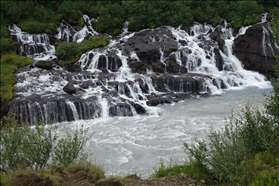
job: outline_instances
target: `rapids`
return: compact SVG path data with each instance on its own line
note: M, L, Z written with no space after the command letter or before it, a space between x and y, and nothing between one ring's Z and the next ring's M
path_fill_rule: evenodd
M202 139L206 139L207 134L211 129L216 130L220 130L225 124L233 111L236 116L248 103L255 107L263 108L264 100L263 93L269 94L272 89L261 89L254 87L243 89L225 91L222 96L213 96L208 98L194 99L188 99L179 103L162 105L157 108L158 115L127 117L117 117L99 118L91 120L67 122L59 123L60 128L59 133L63 134L64 127L65 128L74 130L82 125L89 128L89 134L92 134L91 138L86 145L85 152L89 153L89 160L105 169L107 175L118 175L136 174L142 178L146 178L152 174L160 166L160 162L164 162L166 166L172 163L182 163L189 158L183 149L183 142L194 143L196 138Z

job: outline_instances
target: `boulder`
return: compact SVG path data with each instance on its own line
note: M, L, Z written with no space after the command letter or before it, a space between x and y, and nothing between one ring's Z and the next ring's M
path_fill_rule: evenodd
M71 94L77 93L75 92L77 91L73 84L69 82L66 86L63 87L63 89L66 93Z
M124 50L128 53L135 52L142 64L133 64L134 68L132 69L136 69L141 72L146 69L146 66L152 66L153 70L161 73L165 72L166 66L161 63L161 55L163 52L164 57L168 57L171 53L178 50L178 44L171 32L171 31L166 28L162 27L157 29L148 29L144 31L136 33L135 35L127 40Z
M214 40L218 42L220 44L224 45L225 42L224 41L225 37L224 39L224 33L222 31L222 26L220 25L218 26L217 26L213 32L209 34L209 37Z
M33 66L40 68L49 70L53 68L53 64L51 60L40 60L34 63L36 64Z
M237 58L241 60L243 64L245 69L249 70L256 71L264 75L268 78L275 77L275 72L273 67L276 63L276 56L278 56L279 50L278 48L272 40L272 37L269 30L267 23L259 23L261 24L256 24L252 26L247 29L245 34L237 37L234 41L234 53L237 57Z

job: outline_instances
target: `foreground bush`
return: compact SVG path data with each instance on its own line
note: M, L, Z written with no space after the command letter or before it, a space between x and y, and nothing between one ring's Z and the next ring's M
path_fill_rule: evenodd
M20 169L44 169L49 167L53 164L60 165L66 167L73 163L84 159L85 155L83 152L83 148L88 139L86 136L88 130L81 127L80 129L76 129L73 133L67 132L65 137L59 137L57 133L57 126L53 125L48 126L38 125L31 127L27 124L22 124L18 127L18 122L13 115L7 115L2 118L1 123L0 138L1 146L0 165L1 171L6 173Z

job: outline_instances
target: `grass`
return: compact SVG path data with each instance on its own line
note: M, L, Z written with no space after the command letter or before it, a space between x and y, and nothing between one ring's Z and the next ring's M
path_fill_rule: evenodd
M31 64L31 59L26 57L20 56L19 56L14 52L8 52L3 54L0 61L1 67L1 78L0 82L1 88L1 94L0 92L1 98L1 103L5 103L12 99L13 87L13 86L17 81L15 74L18 68L22 67L26 65Z
M205 172L201 171L199 166L198 166L196 161L193 161L189 162L185 162L185 163L181 165L177 164L171 164L167 166L162 162L161 161L160 166L155 172L152 176L153 177L157 178L166 177L170 175L176 175L185 174L189 176L194 179L199 180L203 180L201 179L208 180L205 182L209 182L207 181L211 179L210 178Z
M53 185L66 185L69 183L67 182L73 183L81 181L85 183L92 185L100 180L105 178L104 173L104 171L99 167L86 162L80 162L78 163L74 163L72 164L68 167L67 168L54 165L46 169L41 169L37 170L31 169L18 169L7 174L2 174L1 172L1 176L0 185L2 186L11 185L12 181L13 183L18 174L19 175L27 175L34 174L39 175L42 179L46 179L48 176L52 182ZM62 176L65 175L69 179L65 181L65 177Z

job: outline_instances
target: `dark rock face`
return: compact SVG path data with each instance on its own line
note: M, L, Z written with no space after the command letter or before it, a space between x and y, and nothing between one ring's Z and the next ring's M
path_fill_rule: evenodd
M237 37L234 41L234 54L241 60L243 64L245 69L249 70L256 71L264 75L268 78L275 76L273 67L276 63L276 56L279 54L279 50L271 40L271 35L267 23L262 23L251 26L247 29L245 34Z
M53 68L53 66L52 61L38 61L35 63L35 67L36 67L49 70Z
M77 91L73 84L69 82L66 86L63 87L63 89L66 93L71 94L77 93L75 92Z
M166 70L166 65L162 64L160 60L161 56L161 52L166 57L170 55L173 52L178 50L178 46L177 41L175 41L171 31L163 27L161 29L147 30L140 32L136 34L132 37L128 39L125 45L125 50L128 52L135 52L139 59L143 64L138 66L143 66L151 68L155 71L161 73L165 72ZM137 65L136 67L132 66L131 66L135 71L140 70Z

